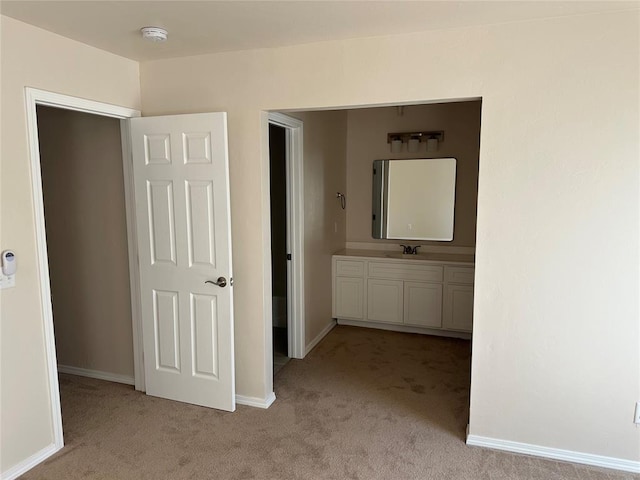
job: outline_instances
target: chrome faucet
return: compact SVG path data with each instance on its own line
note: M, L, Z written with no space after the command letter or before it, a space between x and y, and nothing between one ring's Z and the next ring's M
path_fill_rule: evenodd
M419 247L420 249L420 245L413 246L409 245L401 245L399 246L403 247L403 254L408 254L415 255L418 253L417 250Z

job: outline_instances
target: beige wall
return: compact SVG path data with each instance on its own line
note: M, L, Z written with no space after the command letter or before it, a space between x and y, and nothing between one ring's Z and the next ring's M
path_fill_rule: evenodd
M334 112L299 112L291 114L304 122L304 238L305 324L305 345L309 345L328 325L332 323L331 255L345 246L346 225L346 211L341 209L336 193L346 191L346 148L347 114L343 110Z
M120 121L116 119L47 107L38 107L38 126L47 238L47 245L53 306L57 358L58 364L126 376L133 379L133 349L128 256Z
M140 70L145 115L216 110L229 111L231 196L236 284L236 342L237 392L263 398L269 391L266 338L270 320L268 156L262 149L262 111L321 108L483 97L476 254L476 277L470 432L477 435L640 461L640 431L632 422L634 403L640 398L638 301L638 129L639 15L628 11L489 26L183 58L143 63Z
M639 13L621 12L416 34L352 40L150 62L141 66L144 111L150 114L227 110L229 114L231 193L236 279L237 393L264 397L271 386L267 383L266 333L270 318L270 276L268 217L268 156L261 149L263 110L326 108L483 97L478 213L474 345L470 430L472 434L639 461L640 432L632 422L633 404L640 398L638 302L638 111ZM2 114L1 245L18 251L17 288L1 291L1 464L2 472L47 446L52 439L37 272L33 207L31 199L23 88L29 86L136 108L139 103L138 64L3 17L1 22Z
M411 244L446 246L475 246L476 212L481 101L405 106L400 116L395 107L356 109L348 111L347 166L347 187L350 201L347 216L347 242L384 243L398 244L399 240L378 240L372 238L371 214L372 188L372 160L385 159L451 157L457 158L455 215L454 224L454 239L450 242L415 241ZM404 145L402 153L390 153L390 147L387 141L387 133L444 130L445 138L437 152L426 152L425 146L421 143L420 154L409 153Z
M137 63L58 36L3 16L0 21L1 95L1 166L2 170L0 206L1 224L0 244L2 249L10 248L16 250L18 265L15 288L2 290L0 294L0 374L1 378L0 407L0 468L3 472L51 444L53 437L45 356L44 336L35 241L35 223L32 196L26 126L24 87L28 86L89 99L135 108L139 108L139 72Z

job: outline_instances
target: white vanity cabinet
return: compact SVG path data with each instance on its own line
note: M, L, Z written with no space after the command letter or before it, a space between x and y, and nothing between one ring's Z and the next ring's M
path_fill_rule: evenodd
M363 278L345 277L336 277L334 289L334 314L341 318L364 319L364 283Z
M364 277L365 261L358 259L334 259L332 264L333 290L333 304L332 309L334 317L363 320L365 318L364 301L364 287L365 289Z
M443 285L438 283L414 282L404 282L404 315L403 319L405 324L430 328L442 328L442 323Z
M333 256L332 264L333 280L333 316L339 323L403 331L463 337L467 338L472 328L474 267L472 255L442 255L430 254L417 256L413 258L387 258L392 254L381 252L368 252L370 256L338 254Z
M444 302L443 323L443 328L453 330L472 331L473 304L473 288L474 272L473 268L466 267L446 266L445 269L446 285Z
M367 278L367 319L371 321L387 323L403 323L403 282L399 280L394 280L371 278Z

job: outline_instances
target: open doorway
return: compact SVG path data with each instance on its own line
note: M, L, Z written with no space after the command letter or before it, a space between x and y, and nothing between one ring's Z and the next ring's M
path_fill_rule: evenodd
M212 169L190 169L199 171L189 177L190 196L180 196L190 201L189 208L182 207L181 212L188 212L189 221L193 220L192 225L211 225L212 217L218 221L216 241L200 242L202 235L192 244L197 246L220 245L220 251L215 251L215 257L225 270L228 281L223 277L203 282L205 286L210 283L221 289L232 284L232 272L230 264L230 240L228 184L228 160L226 131L226 113L216 113L156 117L152 119L138 119L135 123L137 130L130 136L130 119L140 116L140 112L131 109L39 90L27 88L26 93L28 133L31 153L30 158L31 164L33 201L36 219L36 240L38 251L38 266L42 308L43 312L49 393L53 421L54 441L54 452L64 446L62 426L62 418L58 372L67 372L73 374L135 385L136 390L146 391L151 396L150 383L143 373L143 362L140 281L138 254L141 244L147 248L143 252L150 253L152 242L141 240L137 232L150 224L149 219L137 223L134 198L134 182L133 165L154 163L159 164L173 163L173 156L185 155L184 164L211 163L216 174L212 175ZM45 198L43 192L43 181L38 119L38 108L42 113L42 107L53 107L54 111L48 113L61 114L56 109L74 113L89 114L80 124L91 116L105 117L110 121L114 118L116 123L111 125L113 145L109 147L109 151L121 153L113 156L121 165L120 175L113 178L119 178L118 188L107 188L96 198L105 203L124 204L124 215L126 226L125 232L127 249L114 253L109 242L96 249L90 250L88 264L97 265L83 281L82 287L102 288L106 297L109 297L112 282L105 282L102 273L103 265L112 261L112 257L116 256L129 260L120 265L124 271L129 270L129 274L119 287L131 290L127 300L121 299L121 304L130 303L130 314L125 316L130 318L132 325L124 328L130 331L133 354L128 357L133 359L133 375L104 372L91 367L100 363L94 360L78 367L62 364L59 370L54 331L54 322L49 255L47 245L47 234L45 216ZM211 351L221 351L219 346L225 350L216 358L220 361L212 365L225 373L218 376L209 374L208 378L210 388L205 392L206 400L201 402L194 398L198 391L185 400L179 400L233 411L235 398L233 362L233 342L229 341L233 326L230 314L232 298L229 287L222 301L210 301L204 307L216 305L221 307L216 313L201 307L203 322L199 322L194 343L198 348L198 357L192 356L193 350L180 356L174 355L167 358L191 358L201 374L197 377L188 373L180 378L203 378L207 366L211 369ZM92 188L91 183L64 170L56 173L60 177L70 176L77 184L63 186L56 191L56 181L48 182L55 189L48 203L55 202L56 196L81 191L90 195L100 192L104 178L101 172L93 172L92 182L99 182ZM69 245L76 241L75 232L65 232L69 234L57 243L61 245L59 258L63 273L56 276L65 279L70 275L75 280L74 274L68 272L68 256L78 253L69 249ZM97 222L90 225L89 230L103 237L108 237L109 233L102 228L104 223L109 223L110 217L91 207L90 202L80 201L81 206L90 212L83 217L89 217ZM173 128L172 135L176 136L175 130L180 130L188 141L188 149L171 150L171 157L167 157L169 150L158 148L158 144L169 145L164 132L168 125ZM52 143L58 142L65 146L77 140L88 141L94 128L83 129L70 127L70 137L58 139L56 134L52 134ZM89 141L84 150L74 161L87 170L92 158L98 157L103 147L94 145ZM169 326L169 333L178 331L171 326L185 323L177 321L178 312L169 305L169 315L163 315L161 328ZM59 218L54 222L63 231L72 224L69 220L69 211L64 209L70 207L62 202ZM70 311L77 307L77 303L83 301L82 291L72 289L66 293ZM212 202L212 196L207 194L198 196L196 190L203 186L217 192L216 201ZM172 217L173 205L160 198L158 206L165 206L165 218ZM162 123L161 135L145 134L146 128ZM207 335L207 329L216 321L218 335ZM207 174L216 178L219 184L217 189L211 186L212 179L202 179ZM177 352L176 342L163 342L162 345ZM186 391L185 387L176 383L169 386L181 392ZM161 233L157 238L168 239L165 244L173 241L170 236L162 235L164 231L160 226ZM204 141L210 141L218 148L214 149L202 145ZM211 234L213 228L205 229L200 228L199 233ZM202 287L199 279L195 279L199 287L198 292L208 287ZM204 295L217 298L221 297L208 291ZM91 352L79 355L84 362ZM202 248L196 252L195 247L190 251L195 255L200 255ZM81 243L74 248L82 250L87 246ZM204 206L197 202L204 199L209 204ZM151 209L143 208L144 213L151 215ZM141 184L144 192L145 182L138 182L137 186ZM65 152L58 152L58 156L65 157ZM157 395L167 399L169 395L159 394ZM205 356L205 348L208 348L209 356ZM171 198L171 189L165 188ZM45 125L40 125L44 135ZM211 340L218 342L214 347ZM196 239L195 233L189 238ZM75 224L83 224L82 219ZM185 228L185 220L180 225ZM199 342L201 332L203 342ZM212 253L209 248L205 253ZM120 211L120 220L122 224L122 216ZM173 142L179 146L181 142ZM221 377L224 381L216 381ZM71 358L72 354L64 357ZM182 371L189 372L190 368ZM136 198L143 198L137 194Z
M35 89L27 88L26 92L28 136L30 149L30 158L31 180L34 210L36 221L36 242L38 254L38 266L41 304L44 320L45 348L47 360L47 370L54 439L53 452L61 449L64 445L56 347L55 342L50 275L50 267L47 249L47 235L45 223L45 213L38 127L38 108L50 107L115 119L121 129L126 129L126 120L141 115L136 110ZM134 293L137 275L134 250L131 249L133 234L131 228L132 217L129 211L132 199L132 192L130 184L130 164L122 160L122 171L125 182L124 186L128 247L126 254L128 259L129 277L127 284ZM140 357L142 352L137 349L136 343L139 332L137 326L138 311L136 299L138 291L129 298L134 322L132 328L134 359L134 380L137 390L144 389L144 377L138 374L141 367ZM122 153L120 159L128 158L129 146L126 135L122 135L121 140L117 144ZM63 210L62 228L66 227L67 220ZM103 262L109 262L108 256L98 255ZM100 276L92 280L100 288ZM109 380L123 381L125 379L113 377ZM73 251L67 251L66 255L74 255ZM93 369L85 369L85 373L95 373L86 371ZM88 164L90 158L84 158ZM100 155L94 151L93 156ZM60 259L64 262L64 256Z
M276 112L271 112L265 115L265 128L268 132L268 143L271 199L270 199L272 310L272 321L270 327L272 339L268 349L273 366L272 373L276 373L292 358L303 358L306 353L305 346L304 233L303 154L303 122L296 118Z
M273 358L274 375L289 361L288 332L287 287L288 283L287 264L289 254L287 250L287 208L286 153L286 131L284 127L270 123L269 129L270 185L271 262L272 280Z
M382 345L387 338L418 345L420 351L448 351L454 358L457 389L463 393L457 408L446 412L456 416L456 432L462 432L467 421L472 326L474 265L481 111L481 98L407 105L287 112L305 122L304 171L305 196L303 201L308 297L306 315L306 353L319 344L334 326L337 317L339 326L322 345L342 343L346 339L371 347L363 357L388 355L385 359L395 365L393 349L385 352ZM372 237L372 161L383 159L403 161L422 159L435 162L441 158L455 158L457 166L452 240L446 241L402 237L383 239ZM425 137L414 146L406 140L398 151L390 142L394 136L409 140L421 135ZM434 380L441 371L428 372L417 369L423 386ZM418 254L414 257L404 255L400 244L409 244ZM280 375L283 382L296 368L293 361ZM332 255L342 256L342 261L331 270ZM431 360L417 355L417 365ZM394 330L404 335L390 335L381 330ZM431 137L426 133L433 133L437 143L431 148ZM356 333L352 326L365 327Z
M113 118L46 106L37 106L37 114L45 221L58 370L62 373L84 376L134 385L134 360L125 199L120 122Z
M57 368L56 384L64 418L64 432L71 437L83 421L73 407L84 398L84 391L99 388L96 379L123 384L115 388L117 395L132 392L135 381L133 333L123 158L120 119L61 108L38 105L36 111L46 245Z

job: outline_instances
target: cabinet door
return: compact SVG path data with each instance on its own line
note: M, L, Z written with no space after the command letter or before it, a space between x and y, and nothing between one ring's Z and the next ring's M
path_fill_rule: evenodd
M342 277L335 277L335 310L334 314L336 318L342 318L363 319L364 295L364 282L362 278Z
M473 286L467 285L447 285L446 290L444 315L443 324L443 328L453 330L468 331L469 333L472 329L473 305Z
M404 324L433 328L442 328L442 284L419 282L404 282Z
M403 323L403 282L398 280L368 279L367 286L367 320L389 323Z

